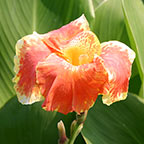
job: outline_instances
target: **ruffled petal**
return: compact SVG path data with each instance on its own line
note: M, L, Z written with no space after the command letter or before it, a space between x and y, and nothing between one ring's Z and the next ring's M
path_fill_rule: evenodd
M59 112L66 114L73 111L79 113L89 109L94 103L97 97L98 93L102 92L104 83L108 80L108 76L106 71L104 67L102 59L99 57L94 58L94 63L86 64L79 66L74 66L55 54L50 54L45 61L38 63L37 68L37 72L36 76L37 78L37 82L40 87L41 93L45 96L45 100L43 104L43 108L48 111L52 111L56 110Z
M126 98L127 96L128 87L130 75L131 75L131 66L135 57L135 55L134 51L129 48L129 47L122 43L117 41L108 41L110 42L105 42L101 44L102 52L101 56L104 61L104 64L106 68L109 75L109 80L105 85L105 87L103 93L103 98L102 96L103 103L109 105L113 103L114 102L122 100Z
M16 45L16 56L14 57L14 61L15 65L14 70L16 74L16 75L13 79L14 82L16 83L15 86L14 86L17 93L18 99L21 103L26 104L30 104L37 101L41 100L41 96L39 88L37 84L36 83L36 73L35 68L37 64L37 63L50 54L50 50L47 47L40 39L38 34L34 33L34 34L26 36L19 40Z
M91 108L95 102L98 95L100 93L103 91L104 84L108 81L108 74L105 68L103 60L98 56L96 54L93 61L93 63L86 64L78 66L74 72L73 75L74 86L73 103L74 111L76 111L78 113L85 112L83 111L89 110L90 106Z
M37 65L37 71L36 75L37 79L37 82L40 87L41 92L42 94L45 98L45 100L42 106L45 110L49 111L53 111L56 110L60 112L65 114L71 111L72 111L72 97L73 93L72 84L71 70L70 70L72 66L67 62L66 61L55 54L53 53L45 60Z
M68 59L71 64L75 65L79 65L88 63L92 62L95 54L100 55L101 51L100 43L98 39L94 33L90 31L83 31L85 32L81 32L74 37L70 40L69 41L66 45L63 45L63 49L61 50L64 56Z
M59 49L61 49L61 45L63 45L67 44L68 40L69 40L78 34L83 31L85 31L89 30L89 25L84 15L82 15L82 16L68 24L56 30L51 31L46 34L41 35L41 37L46 45L51 48L52 52L54 52L58 50Z

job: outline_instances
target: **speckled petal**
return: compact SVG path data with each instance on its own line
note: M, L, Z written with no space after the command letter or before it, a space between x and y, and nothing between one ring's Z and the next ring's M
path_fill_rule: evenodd
M117 101L124 100L127 96L128 89L129 79L131 75L131 66L135 57L135 55L134 51L129 48L129 47L122 43L117 41L108 41L110 42L105 42L101 44L102 52L101 56L104 61L104 64L106 68L109 75L109 80L105 85L105 87L103 93L103 98L102 96L103 103L109 105Z
M50 50L47 47L40 39L38 34L34 33L34 34L26 36L19 40L16 45L16 56L14 57L14 61L15 65L14 70L16 74L13 80L15 83L15 88L18 98L19 101L24 104L30 104L36 101L37 101L41 100L41 96L39 88L37 84L36 83L36 75L35 68L37 64L37 63L50 54Z
M71 64L75 65L79 65L88 63L92 62L95 54L100 55L101 51L100 43L98 39L94 33L90 31L84 31L82 32L81 32L74 37L70 40L69 41L66 45L63 45L63 49L61 50L64 55L69 61Z
M65 114L71 111L72 111L72 97L73 93L72 84L71 70L69 70L73 67L67 62L66 61L55 54L53 53L45 60L37 65L37 73L36 71L37 83L39 84L42 95L45 97L45 100L42 106L45 110L49 111L53 111L55 110Z
M104 83L108 80L108 76L106 71L103 65L103 62L101 58L97 56L94 58L94 62L89 64L86 64L78 66L74 66L55 54L50 54L45 61L38 63L37 68L37 74L36 72L37 82L40 87L42 95L44 95L45 99L45 100L42 106L45 110L49 111L53 111L55 110L62 113L66 114L73 111L79 113L89 109L94 103L97 97L98 93L102 92Z
M83 111L89 110L90 107L92 107L96 100L99 93L100 93L103 91L104 85L108 80L108 74L105 68L103 60L98 56L96 54L93 61L93 63L86 64L78 66L75 70L73 74L74 84L74 88L73 101L74 111L76 111L78 113L85 112Z
M53 48L52 51L59 49L61 49L61 45L65 45L67 42L69 40L78 34L83 31L85 31L89 30L89 25L84 15L82 15L82 16L68 24L56 30L51 31L46 34L41 35L42 38L45 43L46 44L51 48Z

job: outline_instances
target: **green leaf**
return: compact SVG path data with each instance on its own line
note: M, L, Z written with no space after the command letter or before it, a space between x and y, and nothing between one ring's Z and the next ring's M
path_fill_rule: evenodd
M132 47L135 51L137 55L136 60L140 74L141 78L141 80L143 80L144 74L144 56L143 58L144 51L144 47L143 49L144 43L144 15L143 17L144 11L144 5L141 0L123 0L123 11L124 11L126 27L127 29L130 41Z
M93 108L89 111L87 119L84 125L84 127L82 133L84 137L88 144L90 143L95 144L143 144L144 142L144 135L143 131L144 129L144 121L143 123L144 117L144 103L134 95L133 94L129 94L127 99L125 101L121 101L113 104L111 106L107 106L103 104L100 96L97 100L96 103Z
M140 90L142 86L141 80L139 75L137 73L137 75L131 78L129 85L129 92L132 92L140 96L139 93Z
M81 4L80 9L83 9L83 11L86 17L88 18L89 22L93 20L95 17L95 13L96 9L102 5L105 1L106 0L79 0L80 4Z
M68 129L73 119L73 113L65 116L59 113L55 112L47 112L41 108L41 103L36 103L32 105L26 106L22 105L18 102L16 97L13 97L0 111L0 143L5 144L24 144L22 143L29 144L34 144L32 143L39 144L47 144L49 143L54 144L58 142L58 136L57 123L62 119L67 129L68 134L69 133Z
M140 89L139 94L140 97L144 98L144 79Z
M112 0L108 0L101 3L101 5L99 7L95 8L95 18L94 16L93 20L89 21L90 23L91 29L96 33L100 40L100 42L102 42L112 40L118 40L124 42L129 45L129 41L124 21L124 17L122 9L121 0L116 0L118 1Z

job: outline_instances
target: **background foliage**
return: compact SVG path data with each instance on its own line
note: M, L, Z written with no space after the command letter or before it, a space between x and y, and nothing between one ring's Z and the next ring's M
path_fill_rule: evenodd
M57 123L62 118L67 128L67 134L69 134L69 127L71 122L74 118L74 112L66 116L55 112L46 112L41 109L41 102L28 106L21 105L17 100L13 86L12 79L14 75L13 68L13 58L15 54L15 45L16 41L25 35L31 34L35 30L39 33L46 33L51 30L57 29L75 19L84 13L89 22L92 31L97 35L101 42L112 40L118 40L125 43L135 51L137 55L136 59L133 65L132 75L130 82L128 99L124 101L116 103L109 107L106 106L101 103L101 98L98 99L95 106L90 111L82 133L77 139L76 143L109 144L144 144L144 135L143 131L144 127L143 120L144 122L144 106L142 97L144 97L144 3L140 0L64 0L0 0L0 109L0 143L7 144L7 143L16 144L25 143L29 144L34 143L57 143L58 136L56 127Z

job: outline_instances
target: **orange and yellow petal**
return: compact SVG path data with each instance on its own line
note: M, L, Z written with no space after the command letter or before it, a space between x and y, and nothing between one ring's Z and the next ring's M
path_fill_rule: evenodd
M68 62L75 66L84 64L89 63L93 61L94 57L95 54L100 55L101 51L100 43L98 39L94 33L90 31L83 31L85 32L81 32L70 40L69 41L66 45L63 45L63 49L61 50L63 54L63 56L67 58Z
M47 59L42 62L38 63L36 72L37 82L40 88L42 94L45 98L45 100L42 106L45 110L50 111L58 111L65 114L72 111L72 99L73 91L72 84L72 80L71 73L72 75L71 68L72 70L72 65L67 62L62 58L53 53L47 57Z
M131 74L131 67L135 57L135 55L134 51L129 48L129 47L122 43L117 41L108 41L110 42L105 42L101 44L102 51L101 56L101 57L104 61L104 64L107 70L109 77L109 79L105 86L103 93L103 98L102 96L103 103L109 105L117 101L124 100L127 96L129 81Z
M96 100L99 93L101 93L105 84L108 80L108 74L105 68L103 60L98 56L96 54L93 61L93 63L86 64L75 67L75 71L73 73L73 79L74 83L73 88L74 88L73 99L73 105L74 111L76 111L78 113L85 112L83 111L89 110L90 107L92 107Z
M45 110L49 111L53 111L55 110L62 113L66 114L73 111L79 113L89 109L94 103L97 97L98 93L99 93L103 90L103 86L106 81L107 81L108 77L107 73L104 67L102 59L99 57L94 58L94 63L81 65L79 66L74 66L55 54L50 54L45 61L38 63L36 76L37 78L37 82L40 87L41 93L45 96L45 100L42 106Z
M90 30L89 29L89 25L84 15L82 15L82 16L68 24L56 30L51 31L46 34L41 35L41 36L43 40L47 45L48 46L51 48L54 48L51 50L57 49L55 50L60 49L61 49L61 45L63 45L67 44L67 41L71 39L81 32L84 31Z
M13 80L15 83L15 88L19 101L24 104L30 104L36 101L38 101L42 99L38 85L36 83L36 73L35 68L38 62L40 61L50 54L50 50L47 47L40 39L38 35L39 34L34 33L34 34L26 36L19 40L16 45L16 56L14 57L14 61L15 65L14 70L16 74Z

